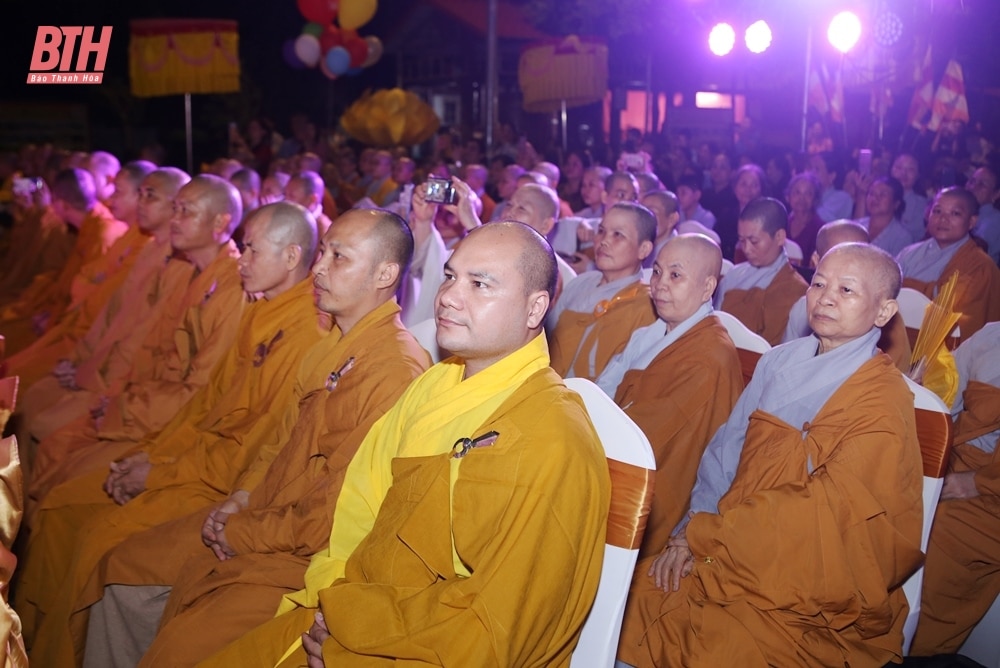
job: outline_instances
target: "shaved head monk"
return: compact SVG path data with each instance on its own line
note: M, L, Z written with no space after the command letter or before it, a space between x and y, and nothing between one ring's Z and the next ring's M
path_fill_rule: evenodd
M613 356L623 351L633 331L653 323L656 317L648 296L648 287L642 280L641 270L644 259L652 252L657 224L655 216L646 208L633 202L619 202L608 208L598 227L594 242L596 270L585 272L569 282L548 318L549 339L552 352L552 367L563 377L581 377L593 380L599 376Z
M1000 321L1000 270L990 257L970 238L969 233L978 218L979 202L969 190L954 187L941 190L934 199L929 210L927 227L928 239L904 248L897 257L904 276L903 286L918 290L932 299L956 271L959 276L956 288L955 311L962 314L958 322L962 339L970 337L987 322Z
M136 350L155 321L157 306L182 293L190 281L194 266L182 258L171 258L174 252L170 242L170 222L173 216L173 200L179 189L191 179L179 169L169 167L156 170L145 177L140 184L137 211L137 224L153 240L142 252L127 280L112 297L86 333L75 345L73 350L51 366L49 374L27 388L17 405L22 421L17 439L26 452L33 453L37 444L56 430L84 415L114 376L114 369L129 369Z
M653 500L639 556L655 555L665 547L669 536L686 511L699 462L706 445L730 413L743 388L739 358L727 331L714 315L711 300L722 264L722 252L713 240L698 234L684 234L668 239L653 264L650 291L658 319L653 324L634 331L623 353L613 358L596 382L640 426L652 445L658 466Z
M277 616L201 664L207 666L275 666L288 651L290 665L388 664L396 659L453 665L566 665L593 598L600 572L610 491L606 461L578 395L568 391L549 366L542 324L558 276L552 250L540 235L520 223L494 223L473 229L460 243L446 265L446 279L438 293L438 345L457 353L417 378L387 415L372 428L347 470L334 513L329 545L311 560L303 590L285 598Z
M869 232L860 224L850 220L839 220L824 224L817 233L816 247L811 260L812 267L818 266L821 257L838 244L845 243L869 243ZM897 312L882 329L878 345L879 349L888 354L898 368L905 373L909 371L910 366L911 348L905 325L901 317ZM792 306L783 338L784 343L810 334L807 310L807 300L804 295Z
M663 555L638 563L619 648L619 659L629 666L767 666L820 665L881 666L901 659L906 600L900 584L920 565L922 462L916 434L912 392L887 356L877 351L878 330L895 312L901 276L897 265L885 251L863 244L841 244L823 256L807 294L811 335L766 352L730 417L713 438L701 460L688 516L675 530Z
M37 336L58 319L71 302L73 283L85 266L107 253L117 239L127 233L128 225L115 219L112 213L98 200L93 177L86 170L70 168L59 172L50 185L53 211L72 228L77 230L76 242L65 264L57 271L36 277L15 302L7 303L0 314L0 335L5 335L7 355L17 352L31 344Z
M264 456L252 463L229 498L206 514L204 510L132 536L109 553L103 565L105 587L103 599L92 607L84 666L136 665L146 652L143 665L192 666L273 616L282 596L302 589L309 557L328 546L333 509L344 471L369 429L396 401L411 381L428 367L431 359L401 324L394 294L414 248L408 226L392 212L353 209L336 220L323 238L313 274L319 308L334 317L336 328L309 351L296 377L301 388L297 421L269 467Z
M530 183L519 187L510 198L503 216L503 220L519 222L527 225L548 238L554 227L559 213L559 200L556 191L548 186ZM575 278L577 274L567 262L557 253L556 257L562 287ZM574 232L573 236L574 242L576 237Z
M291 177L284 189L284 200L302 205L316 217L319 232L324 235L331 223L330 218L324 213L323 200L325 189L322 177L316 171L302 171Z
M115 458L123 443L106 449L111 471L83 473L56 487L44 498L28 554L29 565L64 575L55 592L36 588L36 603L46 614L33 640L30 652L41 665L66 665L82 658L88 608L99 598L103 587L97 567L103 555L130 535L223 500L245 470L259 456L274 458L278 439L290 429L284 417L285 409L297 407L295 376L307 351L321 339L309 270L317 247L316 220L301 206L283 202L257 209L247 222L244 253L237 264L245 292L259 296L243 316L234 346L212 373L211 381L158 433L132 445L126 457ZM91 457L98 457L99 444Z
M762 336L772 345L780 344L791 307L806 291L806 283L792 267L784 250L788 223L788 214L783 204L772 198L759 198L749 203L740 214L737 225L739 245L748 260L737 265L723 277L714 299L716 307L735 316L752 331Z
M997 510L1000 439L1000 323L989 323L958 347L954 355L960 378L959 392L952 410L955 421L954 447L931 531L925 566L920 615L911 653L916 656L957 653L972 630L991 606L1000 591L1000 543L1000 515Z

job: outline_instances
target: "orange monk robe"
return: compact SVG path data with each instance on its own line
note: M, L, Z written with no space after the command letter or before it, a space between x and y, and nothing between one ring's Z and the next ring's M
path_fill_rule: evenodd
M251 490L247 509L228 518L225 536L238 555L221 563L200 540L204 511L134 535L112 550L101 565L104 584L174 585L157 638L143 660L148 665L192 666L274 615L282 596L301 589L310 556L328 545L333 510L346 467L371 426L394 404L410 382L429 366L429 357L402 325L396 302L388 302L367 315L343 338L337 329L309 352L299 373L300 415L283 449L268 469L259 487L245 479L240 487ZM330 374L343 368L351 358L355 362L331 390L326 386Z
M638 563L618 656L630 666L880 666L900 658L907 603L900 585L920 564L921 498L921 463L911 395L887 355L876 355L842 383L803 431L761 410L753 411L733 483L714 513L695 513L685 532L694 558L694 568L676 593L664 594L647 574L651 559Z
M85 266L74 280L71 288L72 304L57 321L50 321L51 327L30 346L8 359L8 373L19 376L26 387L32 385L51 371L58 361L71 353L77 341L83 337L112 296L125 282L140 259L162 265L162 258L159 252L144 256L144 250L150 246L151 237L136 226L131 226L128 232L118 239L107 253Z
M112 374L113 381L106 391L92 396L92 401L83 402L84 415L52 434L38 445L28 496L36 502L41 500L50 488L72 477L94 470L107 470L107 464L129 450L146 435L160 430L172 419L196 392L208 384L213 369L229 351L239 330L241 313L246 301L238 271L236 246L230 242L222 246L215 259L195 277L178 298L167 303L123 374ZM99 429L95 428L88 411L103 395L108 397L104 420Z
M294 395L296 375L306 352L323 336L314 302L311 276L273 299L254 303L245 313L235 346L213 373L210 384L198 393L156 438L140 447L153 465L142 493L121 507L106 496L103 503L76 503L76 489L85 494L103 482L105 471L77 478L56 488L44 499L28 550L29 568L45 564L50 582L32 586L26 597L44 617L31 644L32 660L44 665L67 665L82 658L86 631L87 607L100 598L103 586L96 569L104 554L132 534L183 516L228 497L241 474L262 451L276 453L297 417L298 400ZM63 526L69 516L79 531L51 533L48 520L56 515L55 526ZM39 583L37 570L25 571L24 580Z
M97 203L82 221L73 249L66 262L57 273L37 276L16 302L7 305L0 314L0 334L5 335L7 353L16 352L28 346L35 337L32 320L35 315L47 313L51 316L58 316L70 303L73 280L88 263L107 253L116 240L127 232L129 225L115 219L111 213L103 204Z
M490 417L471 433L453 432L447 439L481 436L492 429L500 434L494 444L472 449L462 460L451 459L448 442L439 444L439 455L394 457L391 464L391 484L370 530L348 559L343 577L318 592L319 604L332 635L322 646L327 666L396 664L472 666L567 666L596 591L601 567L610 489L605 459L577 395L567 391L551 368L532 374ZM298 607L261 626L199 666L270 666L312 625L315 608ZM305 655L299 646L281 666L305 666ZM450 492L450 466L458 469Z
M708 316L666 348L646 368L627 371L613 399L644 432L652 445L657 464L653 501L640 551L640 557L658 554L664 547L674 528L685 514L701 457L708 442L728 417L743 388L743 379L736 350L723 325L713 316Z
M636 280L624 287L608 300L602 300L595 308L585 311L577 311L567 308L559 313L557 321L549 337L549 342L552 368L560 375L596 379L615 355L623 351L630 337L635 330L650 324L657 318L649 297L649 286ZM576 284L580 279L597 272L587 272L570 281L569 285ZM569 301L570 288L566 288L559 299Z
M18 403L18 411L22 419L24 437L21 442L28 443L29 436L38 440L48 437L52 432L85 415L107 391L112 378L120 377L131 369L133 357L168 302L180 298L190 283L195 266L181 257L171 258L173 251L168 240L161 243L154 242L145 248L125 284L113 295L84 336L66 357L76 366L75 390L62 387L54 375L45 376L26 389Z
M750 289L732 288L725 293L720 309L734 315L748 328L765 339L774 347L781 343L786 327L790 310L797 300L804 295L808 286L805 281L789 263L784 264L766 288L755 287Z
M957 270L959 276L955 292L956 296L954 311L962 314L958 322L961 336L959 341L964 341L981 329L988 322L1000 321L1000 270L992 259L970 238L959 249L945 267L937 281L926 282L904 277L902 286L915 289L932 299Z
M75 244L75 233L54 212L50 206L43 209L35 208L16 216L11 230L8 251L0 261L4 273L0 281L0 307L16 299L17 295L31 283L35 276L51 272L56 274L65 263Z
M1000 446L990 453L968 443L972 439L997 431L1000 427L1000 388L972 380L964 393L965 410L960 414L955 426L955 445L951 457L949 473L975 471L975 484L980 496L969 499L950 499L939 503L932 528L925 567L920 617L911 652L915 656L956 653L1000 593L997 565L1000 560Z

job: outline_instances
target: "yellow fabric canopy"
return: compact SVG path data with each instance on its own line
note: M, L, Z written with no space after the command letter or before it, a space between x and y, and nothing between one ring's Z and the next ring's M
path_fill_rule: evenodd
M188 19L131 20L130 65L131 92L138 97L149 97L193 93L226 93L240 91L240 66L238 52L238 26L237 21Z

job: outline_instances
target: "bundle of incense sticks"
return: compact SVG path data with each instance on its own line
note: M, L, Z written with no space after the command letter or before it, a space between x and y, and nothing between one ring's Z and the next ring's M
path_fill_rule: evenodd
M911 356L910 377L914 379L922 378L930 359L934 357L962 314L954 312L955 292L959 273L955 271L941 288L933 301L926 307L925 312Z

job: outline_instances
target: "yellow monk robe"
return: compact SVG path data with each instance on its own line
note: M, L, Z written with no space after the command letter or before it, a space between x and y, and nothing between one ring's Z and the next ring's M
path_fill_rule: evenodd
M734 315L748 328L765 339L773 346L780 344L784 334L791 308L805 293L808 286L805 281L791 265L786 262L765 289L757 287L748 289L733 288L726 292L720 309Z
M143 257L145 249L149 247L152 238L137 226L131 226L126 234L119 238L107 253L85 266L74 280L71 289L72 303L60 318L37 340L30 346L8 359L8 373L19 376L26 387L32 385L50 372L58 361L71 353L76 344L85 334L114 294L131 275L132 270ZM145 263L155 262L162 267L162 254L158 252L151 255L146 254Z
M255 302L245 313L235 346L213 373L210 384L200 391L153 441L134 449L146 452L153 467L147 479L145 491L121 507L106 496L103 503L76 503L78 489L83 495L102 484L106 471L77 478L56 488L45 498L29 546L25 581L38 582L42 575L36 568L43 565L50 582L25 595L44 617L31 644L31 659L43 665L68 665L82 661L88 607L100 597L103 585L96 568L105 553L132 534L182 516L224 499L233 490L239 476L264 451L275 453L287 437L294 420L285 417L288 410L297 415L298 400L294 397L295 379L305 353L323 336L314 302L311 276L274 299ZM47 519L58 515L54 525L62 527L70 516L79 531L51 533Z
M623 288L608 300L602 300L593 310L577 311L567 308L561 312L549 338L551 352L552 368L563 377L571 376L595 380L614 356L623 351L631 335L637 329L650 324L657 318L649 296L649 285L636 281ZM570 301L572 287L566 289L559 300ZM590 274L599 272L586 272L569 283L573 285Z
M415 381L392 410L372 428L348 469L334 515L329 548L314 556L305 577L305 589L284 599L279 615L199 665L208 666L272 666L289 650L286 665L306 665L299 638L310 626L319 606L334 637L323 645L327 665L384 665L399 657L415 665L566 666L599 582L611 485L602 450L579 397L566 389L548 365L544 336L539 338L463 382L464 365L455 357L436 365ZM493 444L471 449L462 460L449 457L454 443L461 438L477 438L492 430L499 434Z
M665 546L670 535L687 510L691 490L695 482L699 462L708 442L728 417L743 388L743 379L736 350L723 325L713 316L708 316L660 353L646 368L629 370L619 385L614 400L644 432L652 445L657 464L653 501L640 551L640 557L658 554Z
M5 306L0 314L0 334L5 336L8 355L27 347L35 337L32 322L34 315L47 313L56 318L70 303L72 285L75 278L88 263L107 253L116 240L127 232L129 225L115 219L109 210L98 202L81 223L73 249L65 263L58 272L37 276L16 301Z
M50 272L55 273L64 265L73 248L76 237L67 224L59 218L50 206L43 209L35 208L15 216L9 239L9 249L0 261L4 273L0 281L0 307L16 299L17 295L31 283L35 276Z
M95 429L87 411L101 398L98 394L84 409L84 415L43 440L38 448L31 483L28 488L29 498L40 501L50 488L74 476L95 470L107 470L107 464L129 450L148 434L157 432L173 419L193 395L208 384L213 370L229 351L239 331L241 313L246 299L237 268L238 251L231 242L223 245L215 259L193 279L179 299L170 301L135 354L126 375L112 374L113 381L104 394L108 399L104 419L99 429Z
M61 386L54 375L47 375L26 389L18 403L18 412L22 418L24 437L21 442L28 443L28 435L38 440L48 437L52 432L85 415L109 389L112 379L124 376L132 367L133 358L160 315L168 310L168 304L180 299L191 282L195 267L183 257L172 257L173 250L168 240L155 241L145 248L125 284L113 295L84 336L66 357L76 367L75 390Z
M907 605L900 585L920 565L921 495L921 464L911 395L888 356L878 355L864 364L833 393L804 431L758 409L752 413L732 486L719 502L718 513L695 513L685 532L694 558L694 568L676 593L664 594L647 574L651 559L638 563L618 655L629 666L880 666L900 658Z
M22 477L18 459L16 438L9 437L0 441L0 666L7 668L28 668L28 662L21 634L21 625L17 614L8 603L7 596L11 580L18 560L10 550L14 543L19 527L23 509L22 486Z
M955 292L956 296L954 311L962 314L958 322L961 336L959 341L964 341L981 329L988 322L1000 321L1000 269L992 260L973 240L969 239L959 249L945 267L937 281L927 282L905 277L902 286L915 289L932 299L936 296L937 292L957 270L959 277Z
M430 358L403 327L396 302L388 302L368 314L342 338L338 329L310 350L299 372L297 395L302 396L300 415L283 448L257 487L246 475L239 488L252 489L247 509L228 518L225 536L238 555L221 563L202 542L200 530L207 513L203 511L132 536L111 551L101 565L104 584L174 585L156 640L144 657L144 665L192 666L273 616L282 596L300 590L310 557L328 545L333 510L347 466L372 425L394 405L411 381L430 366ZM343 369L350 359L355 360L335 385L328 385L329 375Z

